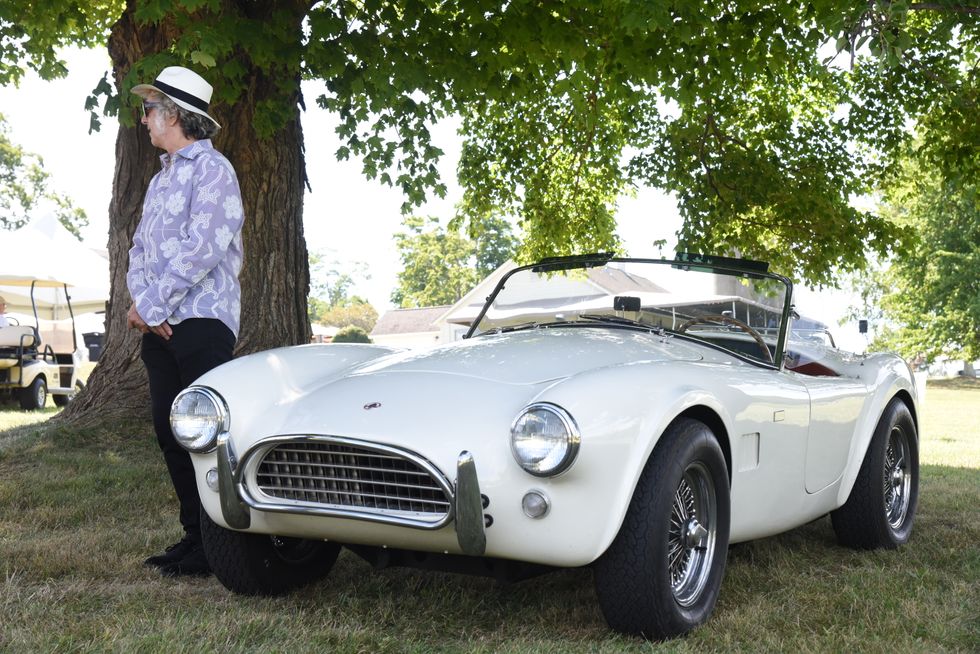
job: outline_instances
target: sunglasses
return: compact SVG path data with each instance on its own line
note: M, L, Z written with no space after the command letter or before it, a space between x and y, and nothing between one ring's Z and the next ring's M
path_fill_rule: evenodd
M160 107L162 103L152 102L143 102L141 105L142 115L145 119L149 113L152 109Z

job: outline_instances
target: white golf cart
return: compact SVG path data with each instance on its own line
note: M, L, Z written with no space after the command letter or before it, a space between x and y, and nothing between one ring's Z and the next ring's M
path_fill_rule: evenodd
M82 387L79 375L81 365L88 360L87 351L75 328L75 313L86 316L105 311L109 290L108 262L85 246L60 225L53 214L47 214L12 232L0 230L0 293L6 300L9 326L0 328L0 400L13 397L25 409L34 410L43 408L50 393L56 405L65 407Z
M38 410L44 407L49 393L57 406L66 406L84 385L79 376L82 364L88 360L83 349L79 349L68 286L60 281L35 279L30 281L29 294L34 321L34 325L22 324L23 313L7 316L9 325L0 329L0 398L14 396L24 410ZM44 330L38 314L38 295L42 293L50 298L63 297L63 303L71 320L46 321ZM0 277L0 284L5 287L5 295L10 303L10 288L26 282L22 280ZM12 306L23 308L15 298ZM70 321L70 337L66 333ZM47 335L47 340L42 340L42 333Z

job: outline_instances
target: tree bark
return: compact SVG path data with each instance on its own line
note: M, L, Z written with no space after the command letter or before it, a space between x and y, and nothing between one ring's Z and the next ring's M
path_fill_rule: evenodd
M283 79L273 80L253 66L248 73L248 88L235 106L212 106L211 113L223 127L213 140L215 147L229 158L237 173L241 187L245 218L243 230L244 262L240 278L242 289L242 319L236 355L287 345L306 343L311 339L306 307L309 285L307 250L301 224L305 168L302 131L298 105L300 90L298 76L292 88L294 117L272 138L259 139L253 127L254 107L263 100L283 97ZM159 151L151 145L144 126L127 127L120 124L116 144L116 158L112 198L109 208L109 252L111 287L107 308L104 350L87 386L57 418L61 422L80 426L121 418L149 418L149 396L145 371L139 356L140 332L126 328L126 314L131 302L126 283L129 250L133 234L140 219L144 194L153 175L159 170ZM135 22L133 1L110 32L109 49L117 91L133 64L148 55L165 51L175 36L167 23L145 25Z

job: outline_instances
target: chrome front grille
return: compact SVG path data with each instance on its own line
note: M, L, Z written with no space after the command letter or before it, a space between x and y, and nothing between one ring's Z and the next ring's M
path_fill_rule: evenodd
M451 491L448 484L430 464L412 453L389 447L365 445L345 439L332 439L328 437L311 437L280 441L270 447L263 455L255 471L256 486L265 496L279 500L289 500L307 507L321 507L341 516L346 512L356 512L358 517L369 519L370 514L411 514L425 521L440 521L449 515L451 504Z

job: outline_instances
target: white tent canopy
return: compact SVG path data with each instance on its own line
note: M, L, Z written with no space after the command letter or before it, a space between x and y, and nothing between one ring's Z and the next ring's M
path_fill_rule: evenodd
M104 311L109 295L109 268L107 260L80 242L59 223L53 213L47 213L14 232L0 230L0 294L6 299L8 312L32 315L31 288L33 284L38 317L47 320L60 320L70 317L65 296L66 284L74 314Z

